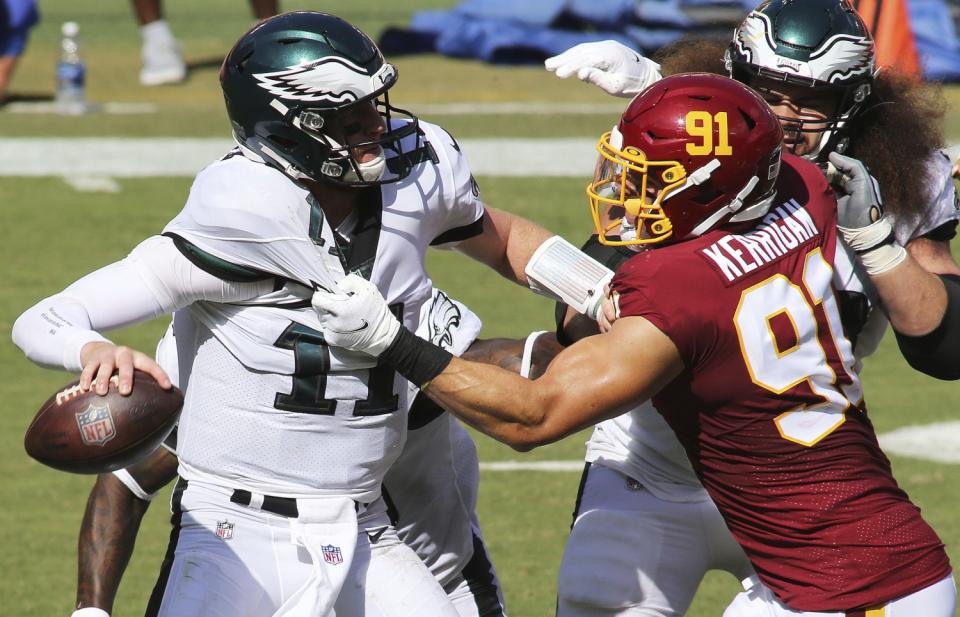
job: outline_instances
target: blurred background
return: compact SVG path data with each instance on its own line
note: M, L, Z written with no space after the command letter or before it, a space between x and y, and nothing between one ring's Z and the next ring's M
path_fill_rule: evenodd
M125 255L140 239L157 232L181 209L193 175L231 146L217 75L220 61L233 42L253 23L255 6L245 0L165 0L163 28L143 26L129 0L40 0L36 26L28 10L2 1L10 46L0 51L17 60L0 113L0 253L0 330L7 333L19 312L83 274ZM488 203L532 218L579 244L592 230L583 189L592 172L596 139L615 122L625 103L586 85L557 79L541 68L540 60L578 42L613 36L649 52L687 33L728 38L748 5L704 0L532 0L521 2L427 0L280 1L279 10L312 9L338 14L380 41L401 75L391 102L447 129L462 143ZM23 431L45 398L72 376L32 366L4 335L0 340L0 363L6 370L0 386L0 474L4 498L0 500L0 593L6 613L22 616L69 615L74 600L77 531L92 478L51 471L28 458L22 448ZM556 570L570 522L586 434L522 456L480 436L481 463L512 463L506 472L486 466L482 474L480 515L491 555L502 579L511 616L534 617L553 614ZM864 372L867 402L899 479L941 535L955 561L960 559L960 412L957 386L921 377L907 368L889 337ZM484 336L523 336L533 329L552 329L552 306L458 256L435 253L427 264L438 285L473 308L484 319ZM876 27L893 19L898 62L916 50L917 68L931 79L948 81L943 90L950 109L945 130L951 143L960 142L960 90L948 82L960 77L954 21L960 12L960 1L883 2L902 11L884 19L874 8ZM169 515L166 490L149 511L114 611L115 616L141 615L166 545ZM80 108L58 105L56 84L66 76L63 23L77 23L76 53L85 75ZM718 615L739 586L728 574L709 575L689 615ZM113 340L151 350L167 323L160 320L116 333ZM168 65L144 80L146 47L179 53L183 71L174 66L161 82ZM933 25L904 34L904 22ZM529 464L553 461L550 472ZM16 36L29 33L18 53Z

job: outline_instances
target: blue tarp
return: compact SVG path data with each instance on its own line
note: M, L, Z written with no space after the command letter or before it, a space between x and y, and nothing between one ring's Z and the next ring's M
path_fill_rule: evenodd
M488 62L515 64L537 62L579 43L607 39L615 39L649 54L687 34L704 34L714 36L729 36L728 30L694 23L686 10L721 7L744 13L756 5L757 0L464 0L454 10L416 12L408 28L390 28L381 36L381 46L388 55L408 53L434 52L456 57L474 58ZM960 45L947 3L943 0L908 0L912 28L928 79L960 81Z

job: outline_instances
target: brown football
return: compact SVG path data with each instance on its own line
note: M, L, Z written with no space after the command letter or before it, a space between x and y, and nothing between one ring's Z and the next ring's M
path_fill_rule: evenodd
M116 374L111 378L108 393L102 397L92 390L81 392L78 380L66 385L49 398L35 416L25 434L24 445L28 454L39 462L56 469L76 473L102 473L126 467L154 450L167 435L178 419L184 396L176 387L166 391L147 373L135 371L132 393L126 397L119 394Z

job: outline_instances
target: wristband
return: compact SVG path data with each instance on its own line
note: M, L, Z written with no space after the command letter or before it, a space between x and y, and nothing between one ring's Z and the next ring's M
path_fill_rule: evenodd
M533 351L535 343L539 336L546 333L545 331L536 331L529 334L525 342L521 361L520 376L525 378L529 378L531 368Z
M149 502L153 500L157 493L149 493L143 489L135 478L125 469L120 469L112 472L115 477L137 498L143 501Z
M86 607L75 610L71 615L71 617L110 617L109 613L99 608L93 607Z
M454 356L449 352L417 336L406 328L401 326L398 334L390 345L379 357L383 363L393 367L397 372L413 384L423 389L448 366Z

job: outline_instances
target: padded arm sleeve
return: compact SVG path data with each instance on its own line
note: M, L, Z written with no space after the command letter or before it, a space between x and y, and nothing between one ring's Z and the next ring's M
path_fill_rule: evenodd
M222 281L195 266L176 249L170 239L156 236L146 240L135 248L128 257L85 276L60 293L43 300L23 313L14 324L13 340L31 360L42 365L76 372L82 369L79 352L87 342L106 339L98 333L144 321L189 305L198 300L227 302L252 298L272 290L273 280L244 283Z
M942 321L938 327L928 334L917 337L906 336L895 332L899 347L904 357L912 368L932 377L943 380L960 380L960 276L952 275L940 275L946 287L948 299L947 307Z

